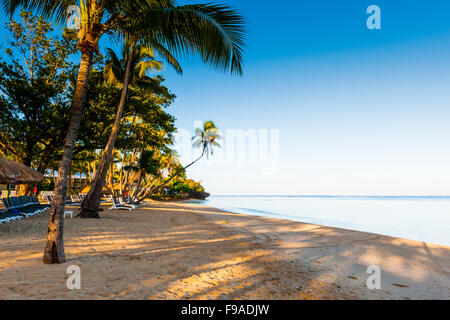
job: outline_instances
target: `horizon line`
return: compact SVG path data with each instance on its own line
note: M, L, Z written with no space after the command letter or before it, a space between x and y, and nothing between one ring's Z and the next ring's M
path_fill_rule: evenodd
M212 194L211 192L211 196L228 196L257 197L437 197L450 197L450 194L444 195L342 195L320 194L313 194L309 195L301 194L248 194Z

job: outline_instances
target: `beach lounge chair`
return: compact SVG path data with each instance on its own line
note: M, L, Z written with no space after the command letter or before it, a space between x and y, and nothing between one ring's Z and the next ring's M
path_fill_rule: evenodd
M0 224L4 223L5 221L5 223L11 221L10 215L7 210L0 210Z
M68 197L66 197L65 202L66 205L77 205L81 204L76 197L77 196L71 195Z
M129 197L128 195L127 200L130 204L133 204L137 206L138 207L142 206L144 203L140 202L138 202L132 201L132 199L130 195Z
M124 205L128 205L132 206L136 208L141 206L144 203L140 203L132 201L131 195L126 197L121 197L123 198L119 199L120 203Z
M117 209L118 210L127 210L131 211L135 208L134 207L129 205L123 204L122 204L118 201L116 197L113 197L113 206L110 207L109 210Z
M11 198L3 198L2 200L4 208L6 209L6 212L3 212L0 216L0 220L1 218L2 222L6 222L13 221L21 219L24 215L19 212L19 208L16 207L10 202Z
M118 200L121 205L132 206L130 207L136 208L139 206L135 204L127 201L126 202L125 198L119 198L119 200Z
M21 208L20 209L30 213L35 214L39 213L45 210L50 206L46 205L41 204L36 196L21 196L23 197L18 197L16 201L17 202L21 204Z
M6 210L2 215L3 220L11 221L19 219L23 217L29 217L42 212L46 210L49 206L40 204L36 196L22 196L20 197L11 197L2 199L3 205Z
M32 212L32 210L24 208L24 204L23 206L16 197L9 197L11 198L6 198L2 199L3 204L6 209L8 214L14 213L13 214L21 215L19 214L26 215L30 212Z

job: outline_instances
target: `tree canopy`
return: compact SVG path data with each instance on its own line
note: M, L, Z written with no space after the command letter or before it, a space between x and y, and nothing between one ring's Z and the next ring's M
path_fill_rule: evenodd
M12 20L5 24L12 37L4 59L0 59L0 135L0 154L30 166L47 175L47 181L40 186L50 190L53 186L52 176L58 165L70 115L70 106L73 95L78 64L74 63L73 55L77 55L76 36L73 31L66 29L62 37L53 36L53 26L41 17L33 16L30 12L22 11L20 15L21 21ZM153 57L150 49L142 46L135 62L136 79L129 88L128 100L122 121L122 126L116 142L114 159L109 181L122 187L123 192L129 191L133 183L142 189L151 182L156 183L172 172L176 168L180 168L172 148L175 131L175 118L166 111L176 97L165 85L162 75L149 76L140 70L145 67L139 62L146 62ZM72 173L83 177L84 184L89 183L98 163L100 153L107 141L108 134L114 122L115 112L121 96L121 88L117 81L112 81L107 75L111 69L114 55L121 67L120 60L110 48L104 54L97 57L90 72L90 82L86 104L74 150ZM77 185L72 179L71 188L81 191L82 185Z

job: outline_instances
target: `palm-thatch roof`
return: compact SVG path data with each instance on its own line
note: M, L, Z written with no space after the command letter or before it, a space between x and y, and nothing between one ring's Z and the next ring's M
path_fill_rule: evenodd
M0 156L0 183L11 184L37 183L41 182L44 178L44 176L38 172L24 165L11 160Z
M111 190L108 186L104 186L102 190L102 193L107 194L112 194ZM81 192L81 193L86 194L90 191L90 185L87 185ZM115 186L114 184L114 190L116 191L120 190L120 185L116 184Z

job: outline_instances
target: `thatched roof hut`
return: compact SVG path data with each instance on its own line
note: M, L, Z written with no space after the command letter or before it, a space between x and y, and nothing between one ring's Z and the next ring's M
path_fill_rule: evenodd
M24 165L11 160L0 156L0 183L9 184L39 183L44 179L44 176L38 172Z
M102 193L105 194L112 194L111 190L108 186L104 186L102 190ZM88 185L80 192L83 194L87 194L90 190L90 185ZM118 185L114 185L114 190L120 190L120 186Z

